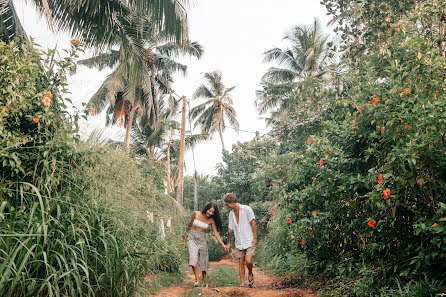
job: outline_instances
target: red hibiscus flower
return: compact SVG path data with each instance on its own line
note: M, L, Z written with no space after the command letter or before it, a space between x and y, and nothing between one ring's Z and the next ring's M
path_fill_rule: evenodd
M311 142L310 137L309 139L308 137L306 142L308 145L312 143Z
M372 99L373 99L373 103L376 104L378 104L378 101L375 94L373 94Z
M287 223L292 223L291 218L287 218Z
M368 223L368 226L371 228L375 227L375 222L372 218Z
M323 165L323 159L321 158L319 162L320 167L324 166Z
M94 116L95 114L95 109L93 108L91 108L90 111L91 116Z
M272 211L271 209L269 212L270 215L273 215L274 213L273 209Z
M301 244L303 247L305 244L305 239L302 239Z
M33 120L34 123L38 123L39 121L40 120L36 117L34 117Z
M383 176L381 173L378 177L378 183L382 183L383 181Z

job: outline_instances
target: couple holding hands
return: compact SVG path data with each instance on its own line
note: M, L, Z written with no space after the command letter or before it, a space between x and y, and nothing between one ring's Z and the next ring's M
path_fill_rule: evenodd
M215 202L210 202L200 211L195 211L183 235L184 240L188 231L187 241L189 262L195 276L195 286L199 286L199 268L202 272L202 279L205 279L208 266L208 250L206 238L206 231L210 224L216 238L226 252L230 251L233 235L235 239L234 255L239 261L239 273L241 286L245 286L245 263L248 269L248 284L250 288L254 285L253 266L252 258L254 254L257 241L257 236L254 212L249 206L238 203L236 195L229 193L223 196L223 200L229 210L228 235L228 241L226 246L221 238L218 231L221 231L222 225L218 208Z

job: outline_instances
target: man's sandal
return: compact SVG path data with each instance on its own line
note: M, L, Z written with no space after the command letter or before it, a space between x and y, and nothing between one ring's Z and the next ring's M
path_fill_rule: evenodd
M254 275L252 272L252 280L251 278L250 280L248 276L248 283L249 288L252 288L254 283Z

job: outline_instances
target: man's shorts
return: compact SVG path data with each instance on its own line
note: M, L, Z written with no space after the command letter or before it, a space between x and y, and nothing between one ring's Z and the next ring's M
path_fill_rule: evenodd
M234 248L234 257L235 259L239 259L246 256L253 256L255 252L256 247L254 246L252 246L248 248L243 250L240 250L236 248Z

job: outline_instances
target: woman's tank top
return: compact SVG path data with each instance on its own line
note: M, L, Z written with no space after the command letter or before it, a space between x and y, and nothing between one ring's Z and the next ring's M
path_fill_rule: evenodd
M196 219L194 219L193 224L193 226L204 229L207 229L209 225Z

